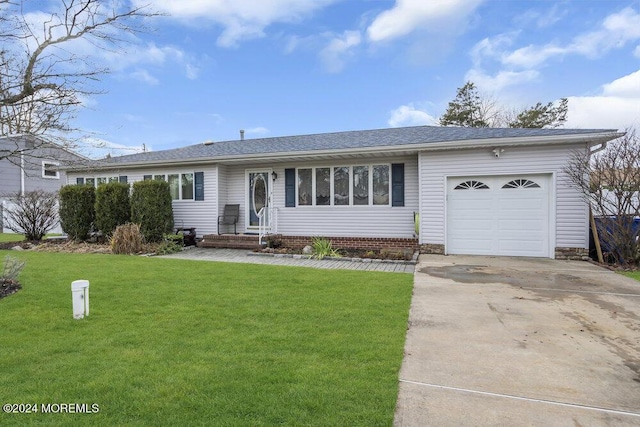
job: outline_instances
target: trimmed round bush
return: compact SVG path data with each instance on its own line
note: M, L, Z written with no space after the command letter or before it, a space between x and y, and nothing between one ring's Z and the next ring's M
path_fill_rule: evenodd
M140 225L141 232L147 242L162 242L164 234L173 232L173 221L172 200L168 183L164 181L150 180L140 181L134 183L130 201L131 205L131 221Z
M72 239L78 241L83 241L88 239L95 219L95 188L91 185L68 185L61 188L59 192L59 214L61 226L64 232Z

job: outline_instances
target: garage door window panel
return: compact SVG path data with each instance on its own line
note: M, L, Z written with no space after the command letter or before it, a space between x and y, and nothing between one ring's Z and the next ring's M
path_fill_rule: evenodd
M509 189L530 188L541 188L540 185L533 181L526 179L517 179L509 182L502 186L503 189Z
M460 190L481 189L489 189L489 186L482 182L474 180L468 180L470 181L465 181L457 185L454 189L455 190Z

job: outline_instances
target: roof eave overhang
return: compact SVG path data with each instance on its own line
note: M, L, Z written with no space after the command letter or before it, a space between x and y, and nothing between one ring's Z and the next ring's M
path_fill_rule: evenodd
M554 145L583 143L590 146L604 143L624 135L624 133L614 132L562 135L534 137L489 138L483 139L462 140L383 146L322 150L313 150L290 152L283 152L248 154L208 157L189 158L170 160L160 160L125 163L105 163L67 169L70 171L135 169L160 166L164 167L211 164L234 164L259 161L263 162L288 161L313 157L323 157L353 155L367 155L385 153L416 153L422 151L434 151L512 146Z
M429 144L420 151L434 151L456 149L463 149L514 146L553 145L572 144L583 143L589 146L600 144L620 137L625 133L615 132L603 132L601 133L578 134L530 137L519 137L466 140L450 142L438 142Z

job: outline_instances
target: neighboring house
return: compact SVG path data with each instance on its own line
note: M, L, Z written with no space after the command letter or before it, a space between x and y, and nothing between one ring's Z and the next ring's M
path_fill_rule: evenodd
M0 137L0 157L4 157L9 153L15 153L9 158L1 158L0 163L0 205L2 212L0 216L0 230L4 232L12 232L7 227L7 217L3 214L10 203L9 199L13 196L35 190L43 190L49 192L55 192L67 183L66 172L60 167L83 163L86 163L87 159L60 146L52 143L47 143L33 136L18 135L14 136ZM53 232L61 232L59 225Z
M176 149L116 157L95 163L91 168L78 168L68 172L69 183L98 183L113 180L131 182L147 179L169 180L176 224L196 228L198 236L205 236L205 244L216 239L218 217L228 204L240 204L239 233L277 232L288 245L306 244L314 236L328 236L338 246L418 248L424 253L504 255L558 258L581 257L588 253L588 209L579 191L571 186L562 169L575 150L587 150L621 135L614 130L460 128L420 126L412 127L204 143ZM261 231L259 214L265 207ZM420 224L414 224L415 213Z

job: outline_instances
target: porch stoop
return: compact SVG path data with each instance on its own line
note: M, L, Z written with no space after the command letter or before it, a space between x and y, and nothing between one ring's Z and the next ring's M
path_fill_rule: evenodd
M225 234L219 235L213 234L211 235L204 235L202 239L197 246L204 248L215 248L238 249L249 249L251 250L260 248L258 235L251 235L241 234L237 235L231 234Z

